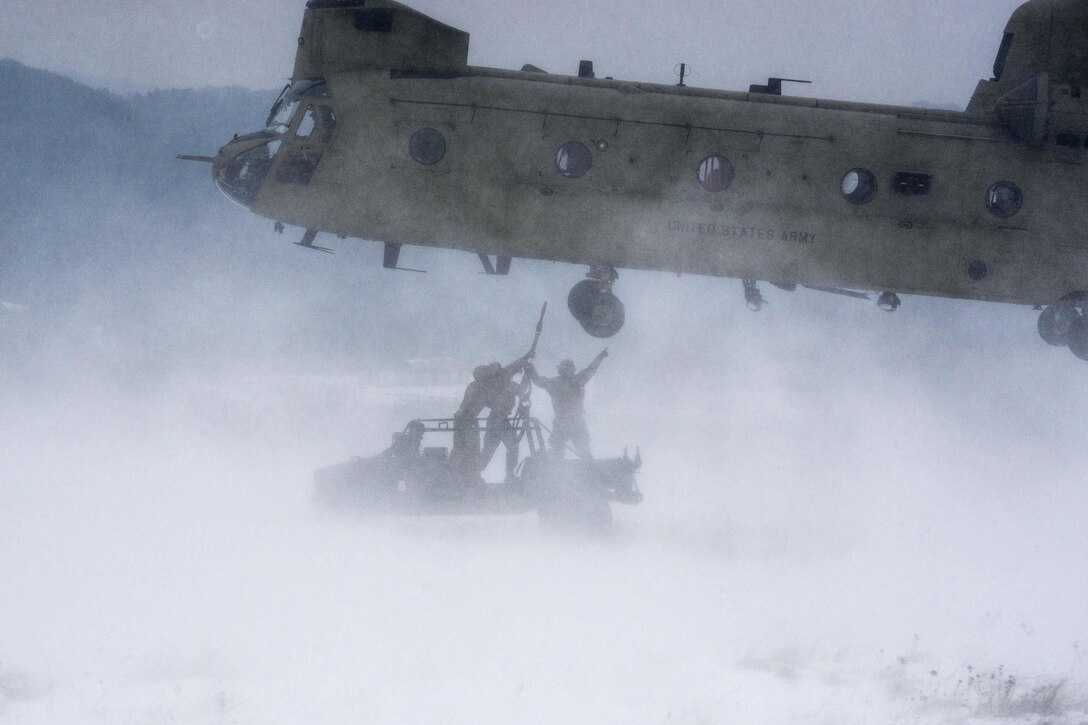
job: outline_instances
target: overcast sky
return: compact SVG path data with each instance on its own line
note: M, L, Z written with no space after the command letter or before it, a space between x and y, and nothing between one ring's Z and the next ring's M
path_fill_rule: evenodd
M850 100L901 103L920 101L965 105L978 79L988 77L1003 27L1020 0L929 0L925 3L842 0L771 1L761 0L700 0L638 4L604 0L588 4L580 0L488 2L481 0L418 0L410 5L472 34L471 64L515 69L528 61L554 72L575 73L579 58L594 59L599 75L656 82L673 82L673 67L682 60L694 66L693 85L740 90L770 74L812 79L816 85L795 93ZM0 33L0 55L117 90L235 85L277 89L290 74L305 0L5 0Z

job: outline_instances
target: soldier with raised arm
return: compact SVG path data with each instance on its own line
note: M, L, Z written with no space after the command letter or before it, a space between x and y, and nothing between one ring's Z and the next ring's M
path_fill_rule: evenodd
M584 402L585 386L595 373L601 362L608 354L607 347L582 371L576 372L575 364L569 359L561 361L558 366L558 377L546 378L539 375L531 365L529 368L532 381L550 394L555 416L550 443L552 453L561 458L565 457L565 448L568 441L573 445L578 456L585 460L593 460L590 448L590 438L584 420Z
M505 474L505 481L510 482L514 476L519 457L517 432L508 419L520 398L524 398L528 393L531 382L529 374L525 374L519 383L512 380L517 371L505 375L505 370L492 378L486 387L486 405L489 409L482 451L480 455L479 466L481 472L485 469L494 455L500 442L506 447Z
M506 473L508 482L512 477L518 458L518 442L516 432L507 420L518 399L527 395L530 383L528 375L524 376L520 384L515 384L512 379L517 373L526 370L535 354L542 331L547 305L545 301L537 323L534 340L528 352L505 367L496 362L474 369L474 381L469 384L460 407L454 416L454 443L450 460L474 477L484 470L502 441L507 447ZM481 456L478 423L478 417L484 408L489 408L489 413L483 451Z
M477 420L484 408L490 407L494 410L495 391L504 387L516 373L523 369L528 362L528 356L524 356L505 367L496 362L476 367L473 373L474 380L468 386L460 406L453 418L455 435L451 461L474 474L484 467L479 465L480 449ZM491 449L488 460L497 446L497 442Z

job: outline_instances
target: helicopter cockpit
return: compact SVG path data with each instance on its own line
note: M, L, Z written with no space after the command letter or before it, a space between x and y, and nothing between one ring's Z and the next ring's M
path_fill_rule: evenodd
M254 202L263 184L276 164L278 154L284 156L274 179L281 183L304 185L309 183L321 158L323 146L330 141L336 126L336 116L332 106L328 87L323 79L307 79L287 85L271 108L264 131L236 137L220 151L213 166L213 175L218 188L231 200L247 208ZM280 153L286 145L286 153Z

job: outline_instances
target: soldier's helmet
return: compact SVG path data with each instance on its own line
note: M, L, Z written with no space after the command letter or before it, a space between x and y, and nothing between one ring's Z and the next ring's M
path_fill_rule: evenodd
M562 376L570 376L575 374L575 365L573 361L569 359L564 359L557 365L558 373Z
M422 436L425 431L425 426L420 420L413 420L408 425L406 431L410 436Z
M492 362L487 366L488 372L488 377L493 377L500 374L503 370L503 366L497 362Z
M489 365L480 365L475 368L473 372L473 377L476 382L484 382L490 375Z

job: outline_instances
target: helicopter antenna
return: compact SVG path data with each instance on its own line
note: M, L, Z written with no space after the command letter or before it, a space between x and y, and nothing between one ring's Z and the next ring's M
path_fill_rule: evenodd
M685 80L688 76L693 75L693 72L688 64L684 63L680 63L674 67L674 75L678 75L680 79L678 85L680 88L685 86Z

